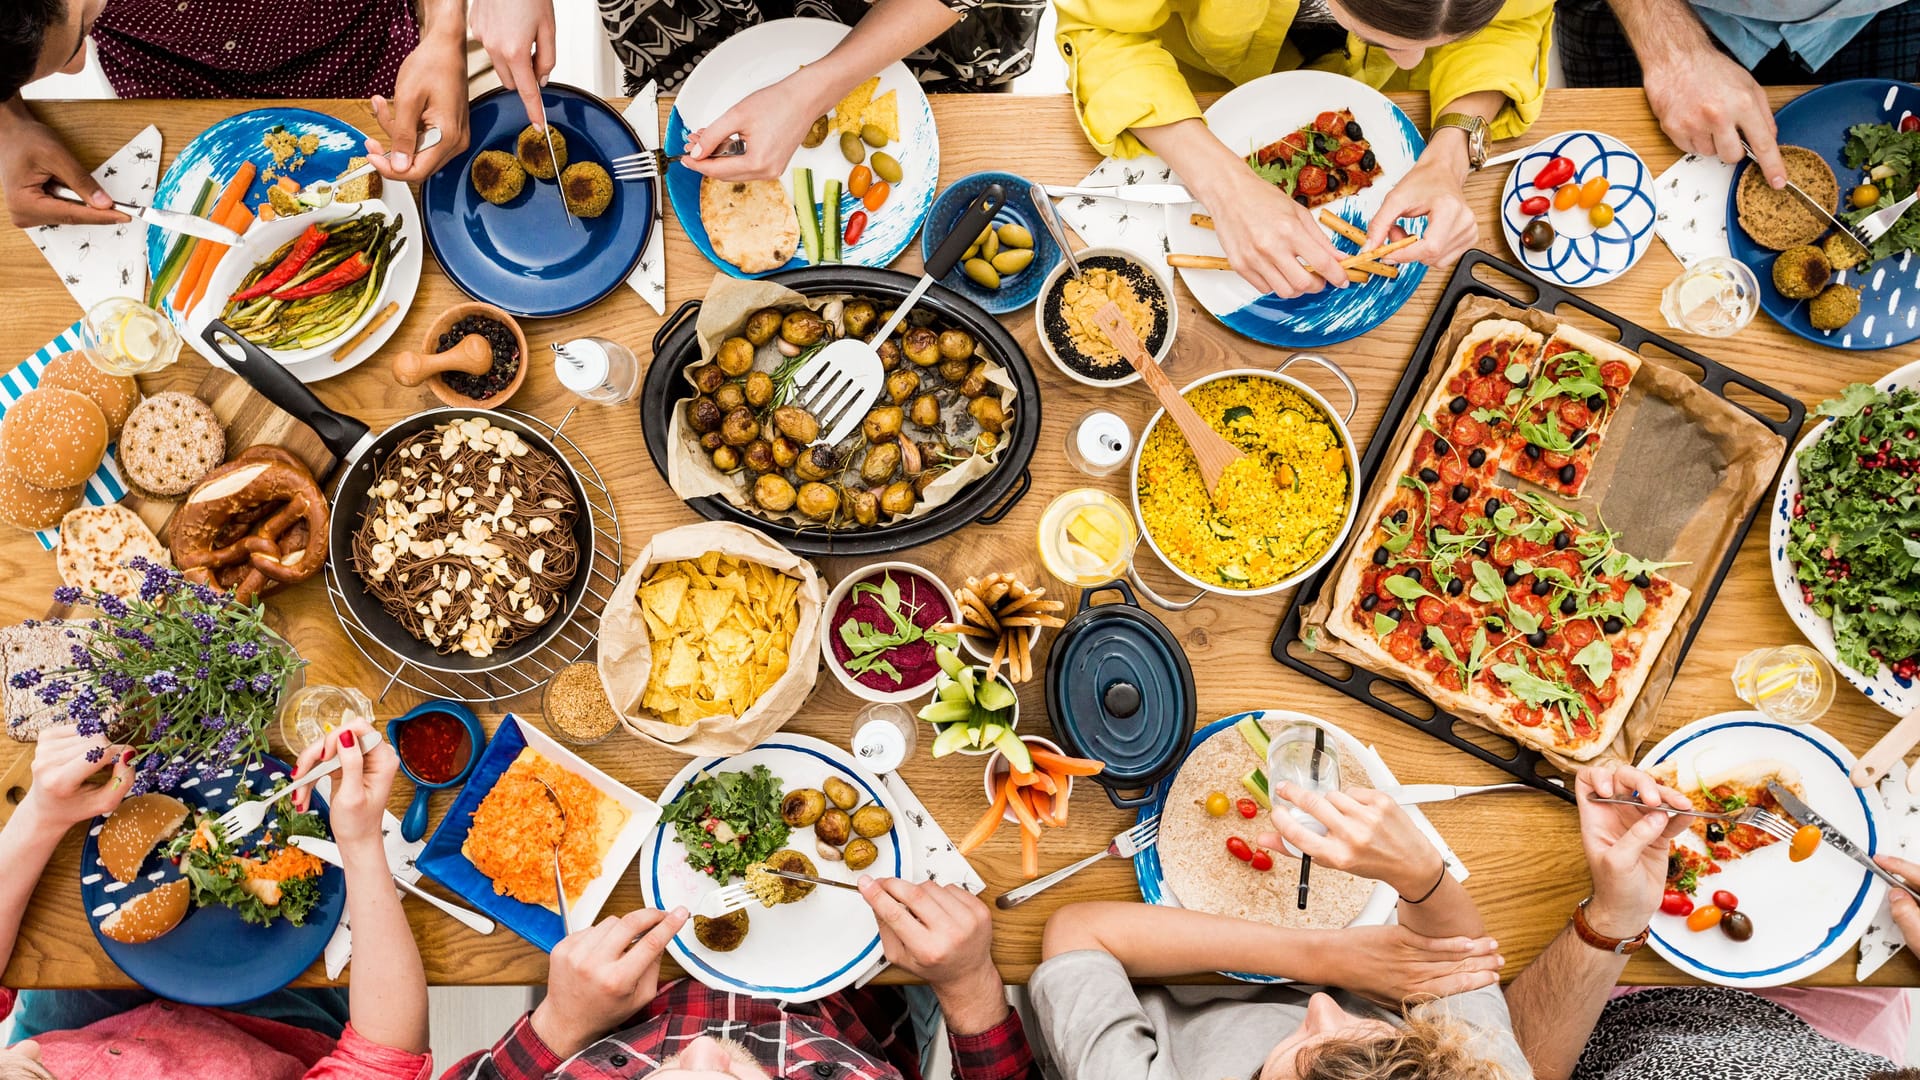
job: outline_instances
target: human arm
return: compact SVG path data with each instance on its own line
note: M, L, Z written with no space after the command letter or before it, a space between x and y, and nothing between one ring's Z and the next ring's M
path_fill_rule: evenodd
M484 47L503 86L518 93L530 118L545 114L540 92L556 63L554 0L473 0L469 15L473 36Z
M133 777L129 748L109 745L102 737L80 737L72 726L60 725L44 729L35 745L30 789L0 832L0 865L7 869L0 877L0 970L6 966L37 882L70 827L111 811L123 800ZM92 786L89 781L111 763L112 773L104 785Z
M371 99L372 112L387 136L385 144L370 137L365 144L375 168L383 177L408 183L421 181L465 148L468 141L468 106L465 56L466 16L463 0L420 0L420 41L398 70L393 100L377 95ZM427 127L438 127L443 139L434 148L415 154L420 132Z
M810 63L771 86L749 95L690 135L682 163L703 174L721 180L747 180L779 177L813 123L858 84L933 40L959 20L959 11L938 0L878 0L839 44L818 62ZM732 134L740 134L746 148L743 154L720 158L706 158Z
M1683 150L1735 163L1743 161L1742 136L1751 146L1769 183L1780 188L1787 176L1776 142L1777 127L1766 94L1746 69L1721 51L1686 0L1608 0L1640 64L1647 101L1668 137Z
M1688 828L1688 819L1626 807L1591 803L1589 796L1608 798L1635 796L1648 806L1690 807L1685 796L1661 785L1641 771L1625 766L1612 769L1584 768L1575 777L1582 843L1594 888L1584 914L1589 927L1601 936L1630 939L1647 927L1664 891L1670 839ZM1584 943L1569 923L1548 946L1506 989L1515 1037L1537 1076L1545 1080L1569 1077L1628 958Z
M110 198L60 139L59 134L32 115L23 99L17 95L0 105L0 144L6 148L0 155L0 177L11 221L20 228L52 224L111 225L129 220L126 215L112 208ZM63 184L89 200L86 206L51 196L45 187L52 182Z

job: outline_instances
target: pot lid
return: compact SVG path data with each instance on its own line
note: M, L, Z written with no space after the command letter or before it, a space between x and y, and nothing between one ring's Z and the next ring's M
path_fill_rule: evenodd
M1047 671L1050 718L1074 753L1103 761L1107 767L1097 780L1109 786L1133 786L1154 782L1176 763L1192 729L1197 707L1193 675L1186 656L1164 624L1131 603L1086 607L1090 592L1083 597L1082 608L1053 643Z

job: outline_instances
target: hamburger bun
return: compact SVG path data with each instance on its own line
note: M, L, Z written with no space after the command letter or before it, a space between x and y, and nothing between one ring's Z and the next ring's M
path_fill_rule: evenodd
M26 483L20 475L0 460L0 522L21 530L36 530L50 528L59 524L65 514L79 506L84 496L84 484L52 490L38 488Z
M101 862L116 880L128 884L135 880L148 856L161 841L177 832L184 823L188 814L188 807L179 800L167 795L152 793L128 798L107 818L96 840Z
M117 437L128 416L142 397L136 380L130 376L116 376L103 371L90 361L84 352L72 351L61 355L48 364L41 378L40 386L71 390L85 395L100 408L108 424L110 441Z
M188 912L191 888L187 879L179 878L133 898L102 919L99 925L100 932L113 940L125 944L144 944L155 940L176 928Z
M1750 165L1742 172L1735 195L1739 224L1758 245L1777 251L1817 241L1829 228L1827 221L1790 190L1772 188L1756 165ZM1784 144L1779 148L1790 181L1831 213L1838 206L1839 186L1832 167L1813 150Z
M109 428L103 411L82 393L59 388L38 388L22 396L6 413L0 427L0 460L26 483L45 490L57 491L85 483L99 465L107 448Z

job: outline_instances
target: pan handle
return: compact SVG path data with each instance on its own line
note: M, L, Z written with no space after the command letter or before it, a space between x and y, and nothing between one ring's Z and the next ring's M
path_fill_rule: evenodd
M202 337L230 366L241 379L275 405L309 426L339 462L345 462L371 433L368 426L356 418L331 410L307 387L280 364L219 319L213 319L203 330Z
M976 524L993 525L1003 520L1030 490L1033 484L1031 469L1022 471L1019 481L1007 499L998 507L987 512L976 518Z
M666 338L672 334L680 325L697 312L703 302L697 298L685 301L670 315L656 331L652 339L652 348L655 355L659 352Z
M1350 424L1357 412L1358 400L1357 390L1352 380L1342 368L1325 357L1318 354L1308 353L1295 353L1275 369L1277 374L1284 374L1294 363L1303 361L1312 363L1332 373L1344 387L1350 397L1350 405L1342 422Z

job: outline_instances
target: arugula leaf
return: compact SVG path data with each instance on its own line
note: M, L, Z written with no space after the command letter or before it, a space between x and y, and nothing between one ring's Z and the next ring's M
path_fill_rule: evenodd
M1507 381L1517 386L1524 385L1528 379L1529 373L1527 366L1518 362L1513 362L1508 365L1503 373Z
M1477 560L1473 565L1475 581L1468 592L1471 598L1482 603L1493 604L1502 602L1506 596L1506 588L1500 575L1491 565Z
M1574 448L1570 439L1553 423L1541 424L1517 415L1513 421L1516 431L1529 442L1546 450L1562 453L1571 452Z
M1540 618L1529 610L1509 600L1506 609L1510 620L1518 631L1523 634L1532 634L1540 629Z
M779 814L782 784L765 765L755 765L749 770L714 773L703 771L664 809L663 819L674 825L676 839L684 846L688 865L722 883L744 874L746 867L786 845L790 832Z
M1611 676L1613 655L1611 647L1603 637L1596 637L1575 655L1574 663L1582 668L1596 687L1604 685Z
M1622 617L1629 626L1637 625L1645 612L1646 604L1645 596L1638 587L1630 585L1624 594L1621 605L1622 609Z
M1415 600L1436 595L1419 583L1401 574L1396 574L1387 578L1386 585L1388 591L1398 598L1404 600Z
M1390 636L1398 626L1398 622L1392 618L1380 612L1375 612L1373 616L1373 626L1376 636L1382 638Z

